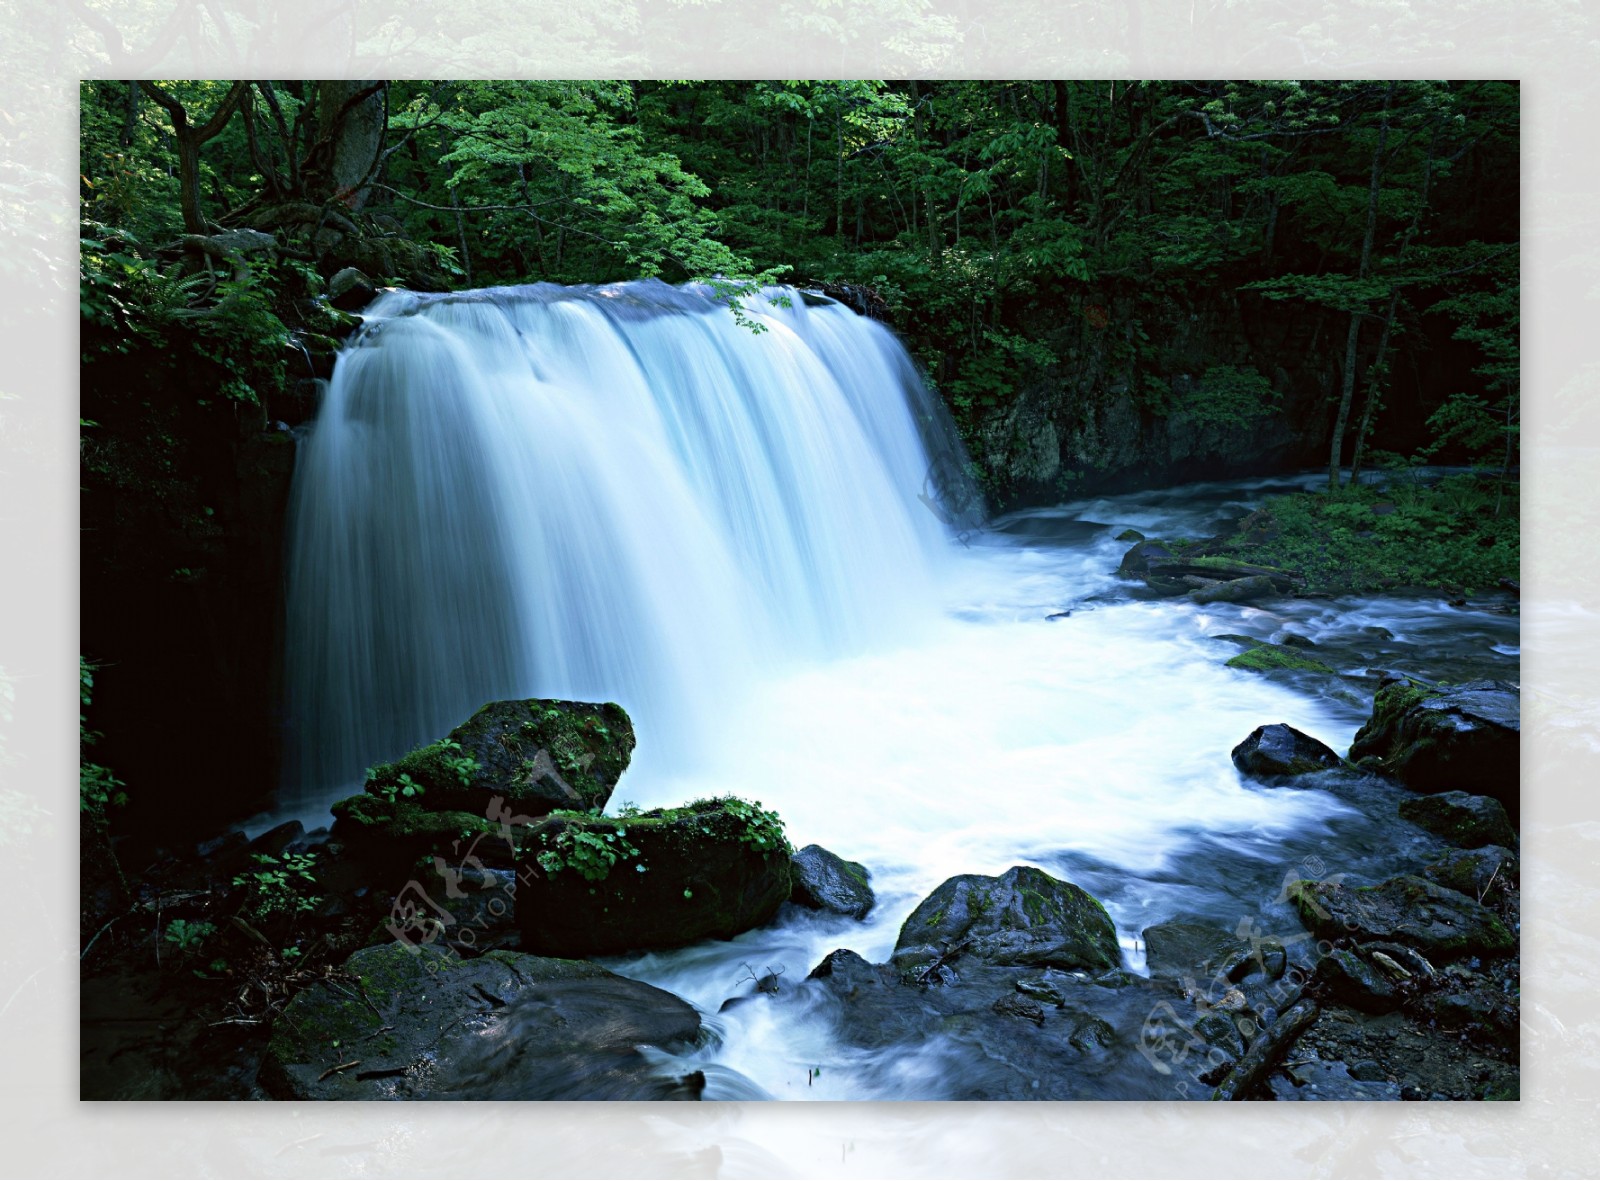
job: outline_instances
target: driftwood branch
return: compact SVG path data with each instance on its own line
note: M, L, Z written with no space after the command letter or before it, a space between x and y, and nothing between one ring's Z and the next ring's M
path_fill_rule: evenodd
M1250 1046L1212 1096L1213 1101L1232 1101L1244 1099L1267 1075L1282 1055L1315 1019L1320 1010L1314 1001L1303 999L1286 1012Z

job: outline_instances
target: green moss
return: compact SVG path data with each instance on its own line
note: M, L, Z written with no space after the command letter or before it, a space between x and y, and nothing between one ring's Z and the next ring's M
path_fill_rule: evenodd
M1227 667L1263 672L1279 670L1295 670L1331 673L1336 671L1320 661L1302 654L1296 650L1279 645L1261 644L1234 656L1225 663Z

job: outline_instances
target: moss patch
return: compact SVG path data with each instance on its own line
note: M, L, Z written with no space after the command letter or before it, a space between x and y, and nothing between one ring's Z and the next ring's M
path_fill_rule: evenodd
M1282 670L1297 670L1332 674L1335 670L1321 661L1286 646L1263 643L1235 655L1226 662L1227 667L1263 672Z

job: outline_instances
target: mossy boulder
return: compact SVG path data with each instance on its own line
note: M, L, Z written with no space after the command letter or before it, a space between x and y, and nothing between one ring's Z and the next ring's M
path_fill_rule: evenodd
M1216 582L1191 590L1187 596L1192 602L1202 605L1218 602L1244 602L1262 598L1278 592L1272 578L1265 575L1250 575Z
M791 900L802 906L863 919L870 911L876 899L869 883L870 872L861 864L845 860L814 843L796 852L792 860L793 885Z
M1488 845L1511 846L1517 839L1504 807L1495 798L1459 791L1403 799L1398 807L1400 816L1458 846L1469 849Z
M1453 850L1424 868L1423 876L1440 885L1486 902L1497 899L1503 892L1516 888L1519 880L1519 861L1511 849L1496 845L1488 845L1478 848Z
M652 1067L637 1047L687 1048L700 1036L700 1020L693 1008L670 993L583 962L496 951L465 961L430 946L413 948L394 942L357 951L342 968L297 994L274 1022L259 1078L264 1089L280 1099L651 1099L688 1097L695 1084Z
M1255 778L1270 779L1289 776L1297 776L1343 766L1343 760L1330 748L1316 739L1284 723L1259 726L1231 752L1232 761L1241 773Z
M1401 875L1370 887L1347 887L1335 880L1291 882L1288 897L1303 921L1319 939L1349 938L1359 943L1391 939L1415 948L1431 959L1448 959L1477 954L1506 954L1515 950L1517 939L1492 911L1467 896L1413 875Z
M1115 926L1102 905L1082 888L1033 867L1015 866L999 876L961 875L948 879L919 904L902 926L892 957L896 969L913 974L963 956L992 965L1014 965L1085 969L1115 968L1121 961Z
M1260 672L1270 672L1286 670L1333 674L1335 670L1323 662L1295 648L1267 643L1261 643L1234 656L1225 663L1227 667Z
M454 865L462 860L462 851L470 846L475 857L487 864L509 867L514 863L510 844L499 837L499 828L481 813L431 810L410 799L389 800L370 794L346 798L333 805L334 823L331 834L343 852L342 862L366 879L363 884L378 889L395 888L414 865L437 856Z
M1152 560L1171 559L1173 550L1164 542L1157 540L1140 540L1124 554L1117 573L1123 578L1143 578L1149 571Z
M484 706L441 740L413 751L395 762L374 767L369 773L367 792L389 798L407 798L432 811L467 811L483 817L495 796L516 814L537 818L556 809L603 808L630 760L636 741L631 721L620 706L545 699L497 701Z
M748 801L727 797L627 816L607 817L592 813L557 811L532 828L522 842L517 911L525 948L542 954L584 956L680 946L706 939L727 938L767 922L792 891L791 851L778 816Z
M1428 687L1406 680L1397 680L1379 687L1370 719L1356 735L1349 753L1352 760L1371 759L1374 766L1417 792L1434 793L1459 790L1499 799L1514 824L1519 813L1520 707L1518 690L1505 682L1482 680L1456 686Z

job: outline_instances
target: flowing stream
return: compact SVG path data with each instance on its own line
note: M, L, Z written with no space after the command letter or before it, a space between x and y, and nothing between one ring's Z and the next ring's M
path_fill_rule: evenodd
M530 287L445 296L387 293L339 364L296 476L288 651L293 791L307 814L358 788L363 768L440 736L487 700L517 695L618 701L634 717L640 745L611 802L645 808L730 792L777 809L797 846L814 842L869 867L879 902L865 923L786 908L772 925L728 941L606 962L694 1002L719 1037L693 1061L708 1074L707 1098L933 1098L951 1064L935 1055L866 1055L835 1044L827 1015L800 1004L721 1006L771 971L796 982L839 946L883 962L914 904L947 877L1034 863L1103 899L1118 927L1128 968L1142 969L1141 929L1183 911L1232 922L1306 859L1357 875L1380 872L1396 856L1380 822L1325 791L1264 790L1240 780L1228 752L1258 724L1286 721L1343 751L1370 708L1370 668L1397 665L1427 677L1517 676L1517 623L1490 600L1454 609L1433 596L1296 600L1259 607L1133 600L1115 574L1129 526L1154 536L1203 535L1273 492L1311 484L1318 476L1191 486L1025 512L982 526L953 430L890 332L839 305L784 291L788 306L752 302L753 333L696 289L641 283L599 288ZM1307 635L1344 677L1263 675L1223 667L1236 649L1216 634L1280 635Z

